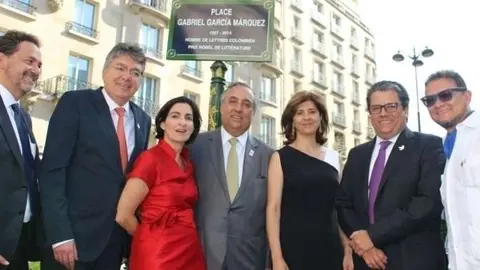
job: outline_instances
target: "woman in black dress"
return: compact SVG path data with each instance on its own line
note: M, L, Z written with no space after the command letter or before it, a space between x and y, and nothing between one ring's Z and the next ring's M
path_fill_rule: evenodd
M339 184L340 161L338 153L323 146L328 132L328 113L321 97L313 92L299 92L293 96L285 108L281 121L283 132L286 138L285 146L273 154L270 162L268 176L267 229L272 258L273 270L353 270L352 253L348 240L338 226L334 205L335 197Z

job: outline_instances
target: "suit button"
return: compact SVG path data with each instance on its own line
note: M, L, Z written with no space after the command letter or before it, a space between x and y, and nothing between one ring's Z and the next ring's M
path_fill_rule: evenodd
M22 186L21 190L22 189L23 190L27 190L27 187L26 186Z

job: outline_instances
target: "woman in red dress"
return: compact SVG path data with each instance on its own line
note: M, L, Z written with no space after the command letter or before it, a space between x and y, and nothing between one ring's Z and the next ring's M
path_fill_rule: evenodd
M189 159L185 145L191 143L198 135L201 123L200 113L196 104L186 97L177 97L166 103L160 110L155 120L156 132L156 138L160 140L157 145L142 153L136 161L132 170L128 175L128 181L119 201L116 220L133 238L130 261L129 270L206 270L206 266L194 219L193 209L197 199L197 190L194 178L193 166ZM139 206L140 221L135 216L135 212Z

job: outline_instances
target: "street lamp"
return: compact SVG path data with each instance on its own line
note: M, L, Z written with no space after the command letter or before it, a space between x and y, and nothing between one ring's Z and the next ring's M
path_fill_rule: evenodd
M417 99L417 114L418 128L418 132L422 132L421 131L420 108L419 107L420 101L418 83L417 67L420 67L424 65L423 61L419 58L427 58L433 56L434 52L433 50L427 47L425 47L425 49L420 53L422 54L417 54L415 47L414 49L413 47L413 53L411 56L407 56L412 60L412 64L414 68L415 74L416 97ZM397 53L392 56L392 59L397 62L401 62L406 59L405 58L402 53L399 50Z

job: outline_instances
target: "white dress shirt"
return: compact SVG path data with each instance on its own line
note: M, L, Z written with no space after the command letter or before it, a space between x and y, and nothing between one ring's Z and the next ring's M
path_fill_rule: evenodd
M9 118L13 128L18 144L21 154L23 155L22 145L16 123L14 117L14 112L11 106L19 103L13 96L5 87L0 84L0 96L1 96ZM24 224L30 221L32 213L31 212L29 196L27 192L27 200L25 209L24 220ZM34 158L36 157L36 147L29 135L30 145L31 151Z
M135 146L135 120L132 109L131 111L129 102L122 106L120 106L113 101L113 100L103 88L102 93L106 101L114 124L115 130L116 130L118 123L118 115L115 110L116 108L123 107L125 110L124 121L125 121L124 125L128 156L128 160L130 158ZM55 248L63 244L74 240L75 239L71 239L54 244L53 244L52 248Z
M248 138L248 131L245 132L245 133L238 137L237 138L238 142L236 145L236 150L238 159L239 187L241 184L243 173L243 168L245 153L246 145ZM233 136L228 133L222 126L221 128L221 132L222 144L224 160L225 172L227 169L227 159L229 151L230 151L231 145L229 141Z
M455 144L452 154L446 165L441 188L441 193L445 211L445 216L448 229L448 236L447 247L449 259L449 270L476 270L480 269L480 213L479 209L480 205L480 112L474 112L461 123L457 125L457 132Z

